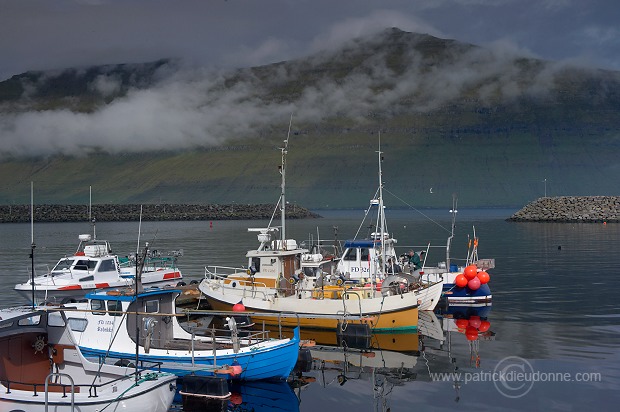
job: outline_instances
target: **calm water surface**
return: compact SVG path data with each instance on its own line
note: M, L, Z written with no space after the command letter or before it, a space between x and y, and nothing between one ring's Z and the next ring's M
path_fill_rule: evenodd
M313 351L315 360L289 384L267 382L244 385L234 388L235 396L222 410L345 411L478 410L616 410L620 396L620 307L618 301L620 224L509 223L504 220L515 210L459 210L452 252L454 257L465 257L468 236L474 229L480 238L479 255L496 259L496 268L490 271L494 306L483 316L490 324L487 336L471 342L454 328L454 320L444 313L438 313L439 335L395 335L375 344L374 357L354 351ZM245 264L245 251L257 246L255 234L246 232L248 227L264 227L265 221L209 221L203 222L142 222L140 240L163 252L184 249L180 267L186 279L202 278L205 264L237 266ZM428 258L431 263L444 259L444 247L450 226L450 214L443 211L390 211L388 215L389 231L397 238L403 253L411 248L424 249L429 242L433 247ZM2 224L0 228L0 308L24 303L12 289L15 283L26 281L30 272L30 224ZM34 224L36 271L42 271L76 248L79 234L92 232L89 223ZM321 211L322 219L287 222L287 237L299 239L345 239L353 236L363 215L363 211ZM99 223L96 227L98 239L108 239L116 253L124 255L136 251L139 223ZM430 375L454 372L461 375Z

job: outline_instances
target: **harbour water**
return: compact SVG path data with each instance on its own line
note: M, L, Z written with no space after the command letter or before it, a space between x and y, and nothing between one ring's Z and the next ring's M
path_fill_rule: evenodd
M312 361L287 384L269 382L240 385L233 388L234 396L215 410L349 411L473 410L616 410L620 397L620 306L615 295L618 291L620 224L511 223L504 220L517 210L493 209L459 210L452 253L455 258L464 258L473 228L479 239L480 258L495 258L496 267L490 271L494 305L480 316L489 323L487 332L474 341L469 341L451 316L463 317L464 311L455 314L439 311L429 322L440 322L432 334L383 336L370 351L314 349ZM97 238L109 240L116 254L125 255L136 251L140 230L140 243L163 252L184 249L179 265L187 281L202 278L205 265L239 266L245 264L245 252L256 246L256 235L247 231L247 227L265 227L266 221L200 221L196 222L142 222L98 222L96 228ZM428 260L431 264L444 259L451 217L447 210L388 211L388 229L398 240L399 251L420 250L431 244ZM2 224L0 228L0 308L26 303L12 289L16 283L25 281L30 275L31 228L29 224ZM34 259L36 272L40 273L77 247L79 233L93 233L90 223L34 223ZM319 211L323 218L287 221L287 237L304 240L352 238L359 227L363 210ZM364 236L368 230L367 224L360 229Z

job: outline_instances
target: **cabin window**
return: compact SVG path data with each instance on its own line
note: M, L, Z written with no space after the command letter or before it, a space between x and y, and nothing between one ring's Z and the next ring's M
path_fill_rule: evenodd
M74 261L73 259L61 259L56 265L53 270L57 270L59 271L66 270L70 269Z
M69 326L72 331L80 332L84 332L88 323L89 322L85 319L77 318L68 318L68 322Z
M349 248L345 253L343 260L350 261L355 261L357 256L357 249L353 248Z
M109 313L107 313L111 316L122 316L122 303L119 301L108 301L107 304L108 309ZM119 312L117 313L111 313L113 312Z
M4 323L0 323L0 329L12 327L13 326L13 322L11 322L5 321Z
M48 325L54 327L63 327L65 326L65 322L62 317L62 315L58 312L50 312L48 316Z
M116 270L116 268L115 263L113 259L104 259L106 260L102 260L99 268L99 272L117 271Z
M260 258L252 258L251 260L251 264L252 272L255 273L260 271Z
M87 260L78 260L75 265L74 268L76 270L92 270L96 267L97 261Z
M92 275L88 276L87 276L79 279L80 282L83 282L94 281L94 276Z
M39 315L34 315L36 316L32 316L25 318L19 319L17 324L23 326L28 325L37 325L39 324L41 320L41 316Z
M93 299L92 301L91 299L91 311L92 309L94 315L104 315L105 313L105 302L102 300L97 299Z
M362 248L360 249L361 257L361 261L369 261L370 259L370 252L368 248Z
M155 313L159 312L159 302L160 301L156 300L145 301L145 312L148 313Z

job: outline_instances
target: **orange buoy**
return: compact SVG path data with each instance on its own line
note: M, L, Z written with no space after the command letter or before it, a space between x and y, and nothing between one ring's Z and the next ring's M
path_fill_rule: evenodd
M466 277L462 274L460 274L455 277L455 282L456 286L461 287L461 288L467 286L468 281Z
M481 284L485 284L489 282L490 280L490 276L486 271L482 271L477 274L478 279L479 279Z
M245 311L246 308L245 307L242 303L238 303L234 305L233 304L232 310L236 312L241 312Z
M473 264L472 265L468 265L464 270L464 276L469 280L473 279L477 274L477 266Z

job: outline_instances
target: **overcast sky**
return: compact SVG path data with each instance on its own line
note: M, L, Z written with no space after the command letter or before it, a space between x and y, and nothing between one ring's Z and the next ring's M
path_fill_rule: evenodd
M82 65L149 61L165 57L178 57L197 64L224 66L245 66L284 60L306 54L342 40L382 28L395 26L407 31L421 32L481 45L500 42L545 59L572 59L603 68L620 69L620 5L617 0L0 0L0 80L28 70L54 69Z
M620 70L620 4L615 0L59 0L0 0L0 80L30 70L62 69L77 66L143 62L172 57L189 63L167 80L147 90L136 89L91 113L75 113L65 109L41 111L7 111L0 115L0 159L9 155L73 154L77 144L82 154L94 151L139 151L212 146L231 136L249 136L264 125L287 124L292 112L296 121L317 122L336 113L360 119L373 107L393 108L406 96L417 95L415 110L428 110L438 107L468 87L493 78L499 81L479 88L479 98L500 93L506 97L523 92L513 60L515 54L558 61L533 79L526 93L543 93L552 80L554 68L569 64ZM337 46L354 37L372 34L393 27L484 46L450 64L425 74L416 72L415 55L409 69L399 77L378 62L366 76L358 73L337 84L326 81L304 89L295 101L264 103L254 92L264 85L252 78L226 88L211 68L244 67L292 59ZM103 75L90 85L104 95L119 88L119 79ZM380 93L387 83L393 85Z

